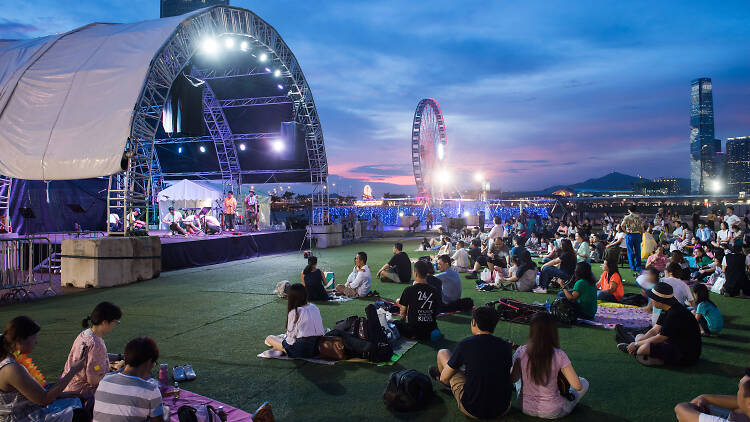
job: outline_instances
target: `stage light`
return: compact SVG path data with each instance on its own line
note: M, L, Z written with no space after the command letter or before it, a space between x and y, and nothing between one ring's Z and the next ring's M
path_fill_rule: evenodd
M465 217L469 217L470 215L469 211L464 211L463 216Z
M266 73L270 73L271 71L272 70L268 67L265 67L264 69Z
M232 38L225 38L224 43L226 48L229 49L233 49L235 44L235 40Z
M283 90L284 88L285 87L281 84L278 84L277 87L279 90Z
M261 53L259 57L259 59L261 62L265 62L266 61L268 57L266 53Z
M484 179L483 174L478 172L474 174L474 180L477 182L482 183Z
M451 174L445 169L440 169L437 174L437 178L438 182L442 185L446 185L450 183L451 179Z
M720 192L723 188L723 184L720 179L716 179L712 181L711 186L711 190L716 193Z
M272 148L274 152L282 152L284 149L284 144L282 140L276 140L272 142Z
M201 49L204 54L212 55L217 53L219 48L217 41L212 36L203 40L201 44Z
M444 146L443 144L438 144L437 147L437 155L439 160L443 160L445 155Z
M240 150L243 151L246 149L246 145L243 143L242 142L239 146Z
M249 45L247 41L242 41L240 44L240 50L243 51L248 51L249 47Z
M182 152L182 147L178 147L178 153L181 154Z
M281 71L279 69L275 69L273 73L275 77L280 77L281 75Z
M206 152L206 148L204 146L200 146L199 150L200 150L201 153L205 153Z

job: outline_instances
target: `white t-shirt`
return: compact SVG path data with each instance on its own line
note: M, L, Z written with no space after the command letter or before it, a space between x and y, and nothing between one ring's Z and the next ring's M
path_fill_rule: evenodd
M503 234L503 227L500 225L494 225L490 232L489 233L488 237L493 240L496 238L501 237Z
M451 258L454 260L454 266L461 268L468 268L469 264L469 258L468 253L465 248L461 248L456 250L456 251Z
M717 235L717 241L720 242L724 242L728 240L731 232L728 230L720 230L716 233Z
M180 223L183 219L182 214L178 211L174 211L174 215L170 212L167 213L162 220L162 222L168 225L174 222L175 223Z
M113 213L109 215L109 224L118 224L120 221L120 217L116 214Z
M724 216L724 220L728 225L730 229L731 229L733 225L740 224L741 220L738 216L733 214L734 215L726 215Z
M314 304L308 303L308 304L289 311L288 316L288 320L286 336L286 342L291 345L295 342L297 338L303 337L320 336L325 334L321 315L319 310Z
M193 214L194 215L189 215L183 218L182 220L183 222L191 224L196 223L197 217L197 216Z
M626 233L622 232L618 232L615 237L615 240L620 240L619 247L623 249L627 249L627 242L625 241L626 235L627 237Z

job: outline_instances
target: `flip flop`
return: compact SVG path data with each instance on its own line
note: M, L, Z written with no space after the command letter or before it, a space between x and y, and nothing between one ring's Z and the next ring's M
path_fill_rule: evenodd
M187 381L190 381L195 380L197 376L194 370L190 364L186 364L183 368L185 375Z
M174 381L181 382L185 381L186 377L184 369L182 366L175 366L173 369L173 377Z

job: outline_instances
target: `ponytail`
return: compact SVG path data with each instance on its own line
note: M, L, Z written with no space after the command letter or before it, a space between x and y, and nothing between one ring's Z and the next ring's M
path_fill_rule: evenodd
M304 275L308 274L312 272L312 268L317 264L317 257L311 255L308 259L308 265L304 268L303 273Z
M86 329L89 328L91 320L91 316L88 316L82 320L82 328Z

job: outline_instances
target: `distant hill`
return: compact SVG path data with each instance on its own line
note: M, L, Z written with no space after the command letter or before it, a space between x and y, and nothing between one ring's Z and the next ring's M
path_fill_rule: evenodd
M637 177L628 175L617 172L612 172L602 177L589 179L583 182L569 185L557 185L546 188L540 191L545 194L549 194L560 189L577 190L590 189L613 190L628 190L632 189L634 183L641 179Z

